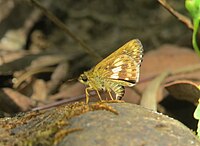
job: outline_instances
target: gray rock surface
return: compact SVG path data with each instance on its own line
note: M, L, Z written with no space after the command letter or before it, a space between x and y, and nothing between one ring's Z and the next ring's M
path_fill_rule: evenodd
M117 146L199 146L200 144L193 132L181 123L178 121L164 115L148 110L137 105L121 103L114 104L110 104L117 112L118 110L119 115L112 114L111 112L105 111L97 111L89 112L85 114L75 117L70 120L70 128L82 128L82 130L77 132L71 133L63 139L59 146Z

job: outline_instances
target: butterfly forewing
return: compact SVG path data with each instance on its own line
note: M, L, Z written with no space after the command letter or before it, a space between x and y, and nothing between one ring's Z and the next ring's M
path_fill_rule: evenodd
M122 81L126 81L135 84L137 81L138 83L139 75L139 70L142 59L142 57L143 51L141 42L139 40L135 39L130 41L114 52L98 64L95 66L94 71L94 72L98 72L101 76L103 78L109 79L113 79L113 81L117 81L121 80Z

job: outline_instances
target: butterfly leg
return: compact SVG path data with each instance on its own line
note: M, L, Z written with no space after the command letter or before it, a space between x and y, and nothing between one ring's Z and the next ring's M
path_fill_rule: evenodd
M102 100L101 96L98 90L96 90L98 96L100 100L101 102Z
M113 99L114 101L113 95L112 97L111 91L108 91L109 95L112 101Z
M89 100L89 95L88 90L91 90L91 87L87 87L85 90L86 96L86 104L88 104Z

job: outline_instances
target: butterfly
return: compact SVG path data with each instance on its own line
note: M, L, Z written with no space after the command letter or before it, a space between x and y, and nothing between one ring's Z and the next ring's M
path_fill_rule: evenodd
M131 87L135 85L139 80L139 76L140 68L143 56L143 47L139 39L133 39L125 44L117 50L104 59L91 69L87 71L80 75L78 80L82 83L88 86L85 90L86 96L86 103L90 102L89 101L89 91L91 90L95 90L101 102L102 100L101 96L99 92L98 91L103 90L108 92L111 99L112 100L114 100L113 96L112 96L111 92L115 92L115 100L120 100L121 100L125 93L125 86Z

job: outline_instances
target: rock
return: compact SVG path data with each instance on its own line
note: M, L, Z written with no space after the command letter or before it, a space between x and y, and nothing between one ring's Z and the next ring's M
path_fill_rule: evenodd
M196 146L200 145L199 141L191 130L178 121L166 116L161 114L144 108L140 106L126 103L113 103L108 105L112 106L118 113L118 115L113 114L107 111L97 111L89 112L85 114L75 117L70 120L70 128L80 128L83 130L72 133L67 136L60 142L59 146L78 146L82 145L93 146L100 146L104 145L109 146Z
M0 119L0 145L10 146L15 145L36 145L49 146L53 145L64 146L103 146L101 145L110 146L199 146L200 142L192 131L178 121L156 112L149 110L137 105L126 103L91 103L87 105L82 102L78 102L63 106L58 107L44 111L37 111L20 114L12 118L4 118Z

